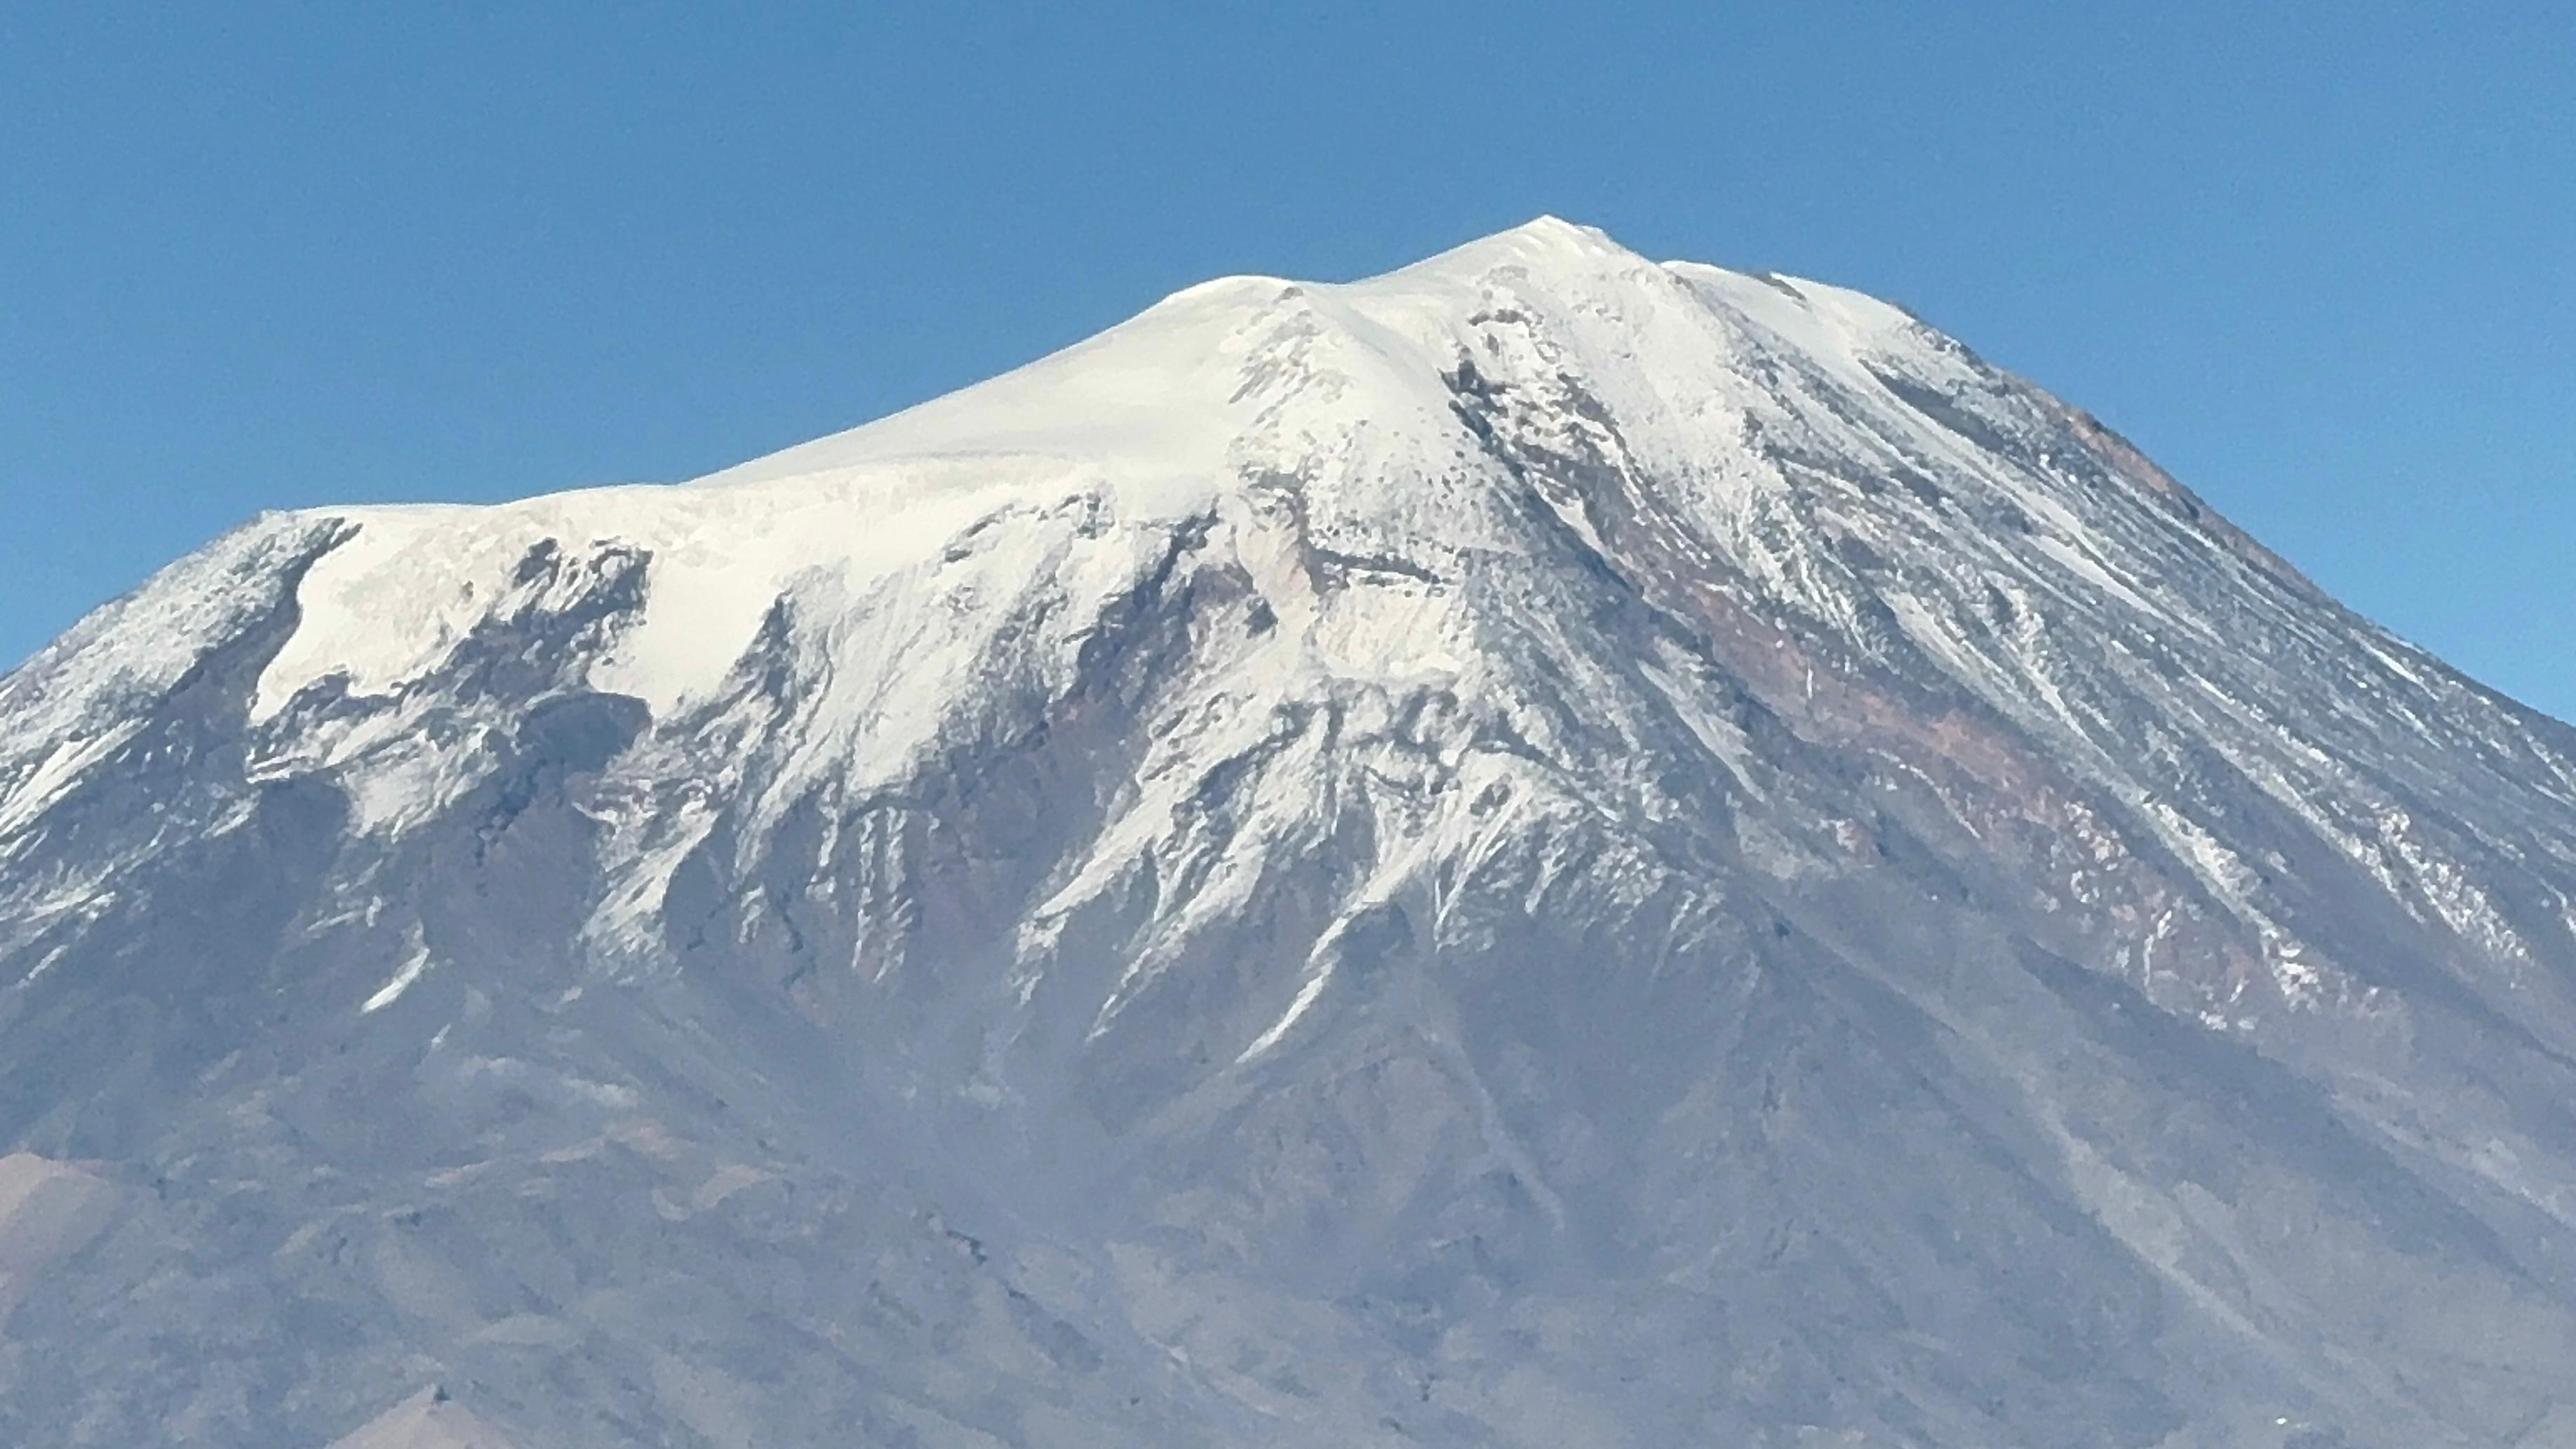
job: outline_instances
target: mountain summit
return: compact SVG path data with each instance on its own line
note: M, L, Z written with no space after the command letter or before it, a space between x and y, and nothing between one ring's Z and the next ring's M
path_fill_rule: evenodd
M0 1152L0 1437L27 1444L325 1445L402 1433L561 1446L2001 1446L2576 1446L2576 738L2346 611L2098 423L1885 302L1801 279L1652 260L1548 218L1366 282L1211 281L1061 354L909 411L683 485L596 489L499 506L330 509L263 516L99 611L0 683Z

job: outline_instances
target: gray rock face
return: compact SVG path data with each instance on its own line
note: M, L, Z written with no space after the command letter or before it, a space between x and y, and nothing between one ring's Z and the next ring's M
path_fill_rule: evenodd
M104 609L0 683L0 1149L0 1442L67 1445L1728 1446L2567 1446L2576 1412L2576 738L2343 610L2096 423L1887 305L1813 283L1641 260L1593 232L1543 221L1365 284L1209 283L1060 356L924 408L685 486L599 490L490 509L358 509L263 517Z

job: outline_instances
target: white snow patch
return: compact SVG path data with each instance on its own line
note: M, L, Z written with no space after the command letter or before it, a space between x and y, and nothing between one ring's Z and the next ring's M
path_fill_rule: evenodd
M139 717L120 721L95 734L60 739L0 799L0 838L24 829L73 786L83 774L138 735L145 721Z
M394 1004L430 968L431 956L424 946L416 946L411 956L390 979L361 1005L361 1014L371 1014Z
M2169 610L2145 597L2110 573L2086 550L2065 538L2040 534L2030 540L2032 546L2089 584L2144 616L2154 619L2171 621L2174 617Z
M1318 963L1310 972L1283 1015L1241 1052L1236 1060L1238 1064L1250 1061L1266 1053L1283 1040L1300 1019L1306 1015L1325 990L1334 974L1334 963L1328 958Z

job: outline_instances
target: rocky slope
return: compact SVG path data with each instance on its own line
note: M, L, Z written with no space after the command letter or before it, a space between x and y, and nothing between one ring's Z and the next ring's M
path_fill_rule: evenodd
M0 1148L0 1436L14 1443L1081 1446L2576 1446L2576 738L2344 610L2097 423L1889 305L1813 282L1651 261L1546 219L1366 283L1210 282L1066 352L944 400L683 486L601 489L501 506L273 514L179 563L0 682Z

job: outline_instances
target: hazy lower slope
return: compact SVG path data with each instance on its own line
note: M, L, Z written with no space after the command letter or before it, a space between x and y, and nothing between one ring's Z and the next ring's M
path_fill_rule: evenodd
M0 682L0 1149L0 1438L12 1443L1047 1446L2576 1446L2576 739L2349 614L2092 421L1887 305L1815 283L1641 260L1595 233L1545 220L1367 283L1212 282L1030 369L690 485L574 493L495 508L354 509L266 517L179 564Z

